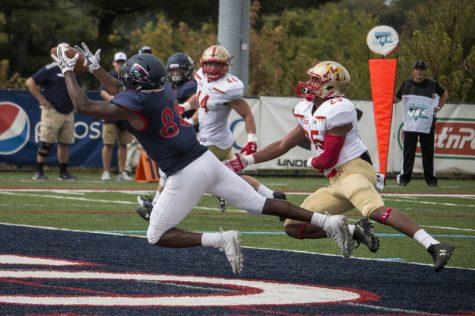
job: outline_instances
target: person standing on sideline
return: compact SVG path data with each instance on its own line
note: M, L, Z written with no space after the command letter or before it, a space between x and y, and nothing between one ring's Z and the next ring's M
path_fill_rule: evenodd
M414 163L418 137L420 142L424 175L426 183L430 186L436 187L438 183L438 179L435 175L434 168L434 134L436 118L436 114L446 103L449 97L448 92L441 87L437 81L425 78L425 72L427 65L423 60L417 60L413 66L412 79L409 79L404 82L396 93L396 102L403 101L404 111L403 123L404 123L403 129L404 133L403 138L403 159L401 165L401 172L397 177L398 185L405 186L410 182ZM440 97L437 104L436 94Z
M57 155L59 163L60 173L59 180L78 180L75 176L71 175L67 170L68 160L68 145L73 144L75 139L74 132L74 108L66 87L63 73L57 63L54 62L43 67L26 80L26 85L31 94L37 99L40 104L41 110L41 118L39 136L40 143L36 158L37 166L36 172L33 176L33 180L47 180L48 178L44 172L44 166L52 146L57 142Z
M125 170L125 166L127 154L127 144L132 141L132 135L126 131L122 121L112 122L108 122L104 121L102 131L103 146L102 150L103 172L101 178L102 181L106 181L111 180L110 171L110 166L114 144L118 144L118 167L119 173L117 177L117 181L131 181L132 179ZM127 59L126 53L118 52L114 56L114 60L112 63L114 69L110 73L111 76L117 79L122 68ZM113 99L114 95L113 95L107 91L105 86L101 85L100 92L101 96L105 101L109 101Z

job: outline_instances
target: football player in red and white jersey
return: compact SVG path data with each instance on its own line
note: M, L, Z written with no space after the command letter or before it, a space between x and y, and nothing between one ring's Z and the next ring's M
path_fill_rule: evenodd
M336 215L356 208L366 217L383 224L388 225L414 239L424 246L433 258L435 271L440 271L446 264L450 258L454 249L453 245L438 242L403 213L395 209L386 207L381 196L376 190L376 174L372 166L361 157L368 150L359 136L356 110L352 102L344 97L344 93L350 82L350 74L341 64L331 61L323 61L308 70L309 80L305 82L300 82L297 88L298 95L303 98L294 109L294 114L299 124L282 139L250 155L237 155L232 159L224 163L236 172L244 169L247 165L271 160L284 154L307 138L314 146L314 155L307 162L307 166L321 171L329 178L330 185L319 189L306 198L301 206L313 212L328 212ZM306 223L287 219L284 225L286 233L290 236L298 239L309 238L323 238L327 236L321 230ZM372 227L369 221L365 219L354 225L349 225L354 239L364 243L374 252L380 244L372 233Z
M196 126L199 121L199 134L198 138L201 144L207 146L216 157L221 161L232 158L232 146L234 142L234 137L227 123L230 112L234 110L244 119L246 131L248 136L248 142L241 151L242 154L249 155L255 152L257 148L256 128L252 111L249 105L243 98L244 86L241 80L229 72L231 56L225 47L214 45L205 50L200 61L201 68L194 74L198 85L196 94L180 105L185 112L193 108L199 108L193 119ZM273 191L250 176L242 176L258 193L268 198L280 198L285 199L285 194Z

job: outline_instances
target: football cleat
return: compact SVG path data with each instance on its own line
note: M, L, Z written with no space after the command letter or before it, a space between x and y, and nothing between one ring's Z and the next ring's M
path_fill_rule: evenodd
M32 178L34 180L48 180L48 177L42 172L39 171L35 172L35 173Z
M107 181L111 180L110 172L109 171L105 171L102 173L101 180L102 181Z
M357 243L355 248L357 248L361 243L367 246L370 251L374 253L378 251L380 244L379 240L374 233L373 226L369 220L365 218L359 220L355 225L355 229L353 234L353 238Z
M219 203L219 209L221 212L225 212L226 208L227 208L227 204L226 200L221 198L217 196L214 196L218 199Z
M437 244L431 244L427 250L432 257L434 262L434 268L436 272L440 272L442 270L449 260L455 248L455 247L449 244L445 243L441 243Z
M287 200L286 195L285 193L277 191L274 191L273 194L273 198L276 199ZM285 217L281 216L280 215L279 219L282 223L283 222L287 219Z
M138 207L136 210L140 217L146 221L149 221L151 215L152 209L149 210L149 209L142 207Z
M142 196L138 196L137 198L137 202L139 205L139 206L151 211L153 208L153 197L149 195L146 195Z
M347 218L342 215L329 215L325 223L323 228L329 237L335 240L342 251L345 258L349 258L351 256L353 249L353 240L350 232L348 227Z
M220 230L220 238L217 247L218 248L224 251L228 260L231 265L234 274L240 274L242 269L243 263L243 257L241 252L240 239L240 235L239 231L233 230L228 231L224 231Z
M77 177L73 176L73 175L66 171L66 172L61 173L59 178L58 179L58 180L73 181L77 180Z

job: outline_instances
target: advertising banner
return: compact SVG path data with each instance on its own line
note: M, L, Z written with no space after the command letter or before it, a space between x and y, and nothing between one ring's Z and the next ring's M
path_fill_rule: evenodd
M0 163L6 163L20 166L25 165L35 165L38 148L39 138L39 127L41 112L38 101L27 91L13 90L0 90ZM101 152L102 144L101 134L102 130L102 121L93 119L91 117L75 113L75 143L69 147L69 165L74 166L97 167L102 166ZM55 145L51 150L47 160L47 165L58 165ZM100 99L99 92L91 92L87 95L93 99Z

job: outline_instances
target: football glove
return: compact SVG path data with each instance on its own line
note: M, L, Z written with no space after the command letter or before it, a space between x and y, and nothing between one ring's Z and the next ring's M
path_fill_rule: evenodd
M238 154L236 153L234 158L229 160L223 161L223 164L231 170L237 173L238 172L244 169L245 169L248 164L247 160L240 154Z
M68 71L73 71L74 68L79 58L79 53L76 53L74 57L73 58L69 58L66 54L66 50L70 47L66 44L59 44L57 48L57 56L51 54L51 56L58 64L63 74L64 74Z
M88 62L88 70L91 74L96 71L101 67L100 64L100 57L101 49L98 49L95 54L92 54L92 53L86 44L83 41L82 46L82 48L77 45L74 47L82 54L83 54Z
M251 133L249 133L248 136L248 141L244 148L240 151L240 153L245 155L249 155L256 152L257 150L257 138L255 134Z

